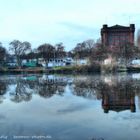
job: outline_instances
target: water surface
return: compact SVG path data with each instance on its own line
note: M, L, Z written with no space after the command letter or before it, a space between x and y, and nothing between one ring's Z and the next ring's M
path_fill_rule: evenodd
M105 75L107 76L99 75L75 76L43 75L8 75L0 76L0 139L36 139L67 140L139 140L140 134L139 135L140 129L140 74L120 74L116 75Z

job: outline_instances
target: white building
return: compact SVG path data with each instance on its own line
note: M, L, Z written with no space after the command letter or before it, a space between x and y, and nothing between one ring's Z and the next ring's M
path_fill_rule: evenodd
M79 59L73 60L73 64L76 65L81 65L79 66L84 65L88 65L89 63L89 59L87 58L82 58L84 59Z
M132 60L131 64L134 65L140 65L140 59L136 59Z
M111 65L113 62L114 61L112 57L110 55L108 58L104 60L104 65Z
M53 59L50 59L48 65L48 67L56 67L63 66L61 67L65 66L72 65L74 64L74 60L71 58L57 58Z
M63 58L50 58L48 64L48 66L46 63L43 58L39 58L38 60L34 59L33 59L27 61L26 59L21 61L23 62L22 63L23 65L27 63L28 62L39 62L37 63L43 66L43 67L47 67L51 68L56 67L60 67L72 65L88 65L89 64L89 60L87 59L81 59L75 60L70 57L67 57Z

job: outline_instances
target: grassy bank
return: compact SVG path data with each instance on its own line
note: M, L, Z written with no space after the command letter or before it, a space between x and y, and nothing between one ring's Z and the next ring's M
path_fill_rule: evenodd
M49 73L62 73L66 74L64 73L68 74L72 74L79 73L77 74L82 73L80 74L85 73L99 73L100 71L101 70L99 65L97 66L92 66L86 65L84 66L70 66L60 67L56 67L50 70L49 69Z
M98 65L91 66L85 65L87 66L71 66L57 67L49 69L45 69L41 67L29 68L18 68L14 69L0 68L0 73L49 73L47 74L51 73L50 74L54 73L55 75L55 73L58 74L74 74L79 73L77 74L88 73L96 73L101 71L99 70L101 70L99 65L97 66Z
M23 68L25 69L20 68L12 69L4 68L0 68L0 73L16 73L14 74L19 73L17 74L22 73L43 73L47 71L45 70L44 69L39 67L40 68L37 67L35 68L25 68L27 69Z
M75 66L71 66L57 67L49 69L45 69L41 67L29 68L22 68L12 69L4 68L0 68L0 73L12 73L16 74L25 73L39 73L56 74L87 74L92 73L90 74L95 73L107 73L124 72L140 72L140 67L128 67L124 66L110 65L99 65L95 64L93 65L89 65L77 66L79 65Z

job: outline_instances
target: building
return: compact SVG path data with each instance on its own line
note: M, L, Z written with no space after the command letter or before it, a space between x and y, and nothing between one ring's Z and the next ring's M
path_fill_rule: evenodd
M66 57L64 58L50 58L48 62L48 66L49 68L56 67L60 67L74 65L80 65L78 66L84 65L88 65L88 63L89 63L87 59L82 59L74 60L74 59L70 57Z
M140 49L140 28L137 33L137 45Z
M10 68L14 68L18 67L17 60L15 55L7 55L6 57L6 61L5 62L7 67Z
M134 38L135 26L134 24L130 24L130 26L126 27L127 26L114 25L116 26L107 27L109 26L105 24L101 30L101 40L103 45L106 46L119 46L119 47L123 45L124 44L129 43L134 44Z
M41 64L45 67L50 67L48 68L57 67L61 67L71 65L73 65L73 59L71 58L65 57L67 58L50 58L47 65L46 65L45 61L41 58L39 60L39 64Z

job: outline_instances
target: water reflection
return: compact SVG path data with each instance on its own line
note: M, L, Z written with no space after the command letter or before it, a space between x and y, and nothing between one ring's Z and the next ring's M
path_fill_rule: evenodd
M111 110L118 112L126 110L131 110L131 112L135 112L136 108L135 110L135 95L134 88L130 85L133 83L129 82L125 82L121 83L123 82L118 82L118 83L109 85L107 84L103 84L102 87L102 92L101 90L102 98L102 106L104 110L105 113L108 113L110 109Z
M139 120L140 112L140 74L125 74L121 75L106 75L105 76L99 75L74 76L46 75L16 75L0 76L0 125L1 123L0 132L2 134L10 136L8 139L13 139L12 135L21 135L26 136L41 135L45 136L48 135L52 136L52 140L89 140L103 138L109 140L117 140L122 138L124 139L130 140L134 138L137 140L139 139L139 133L140 118ZM127 128L128 132L125 132ZM110 134L110 129L112 131Z
M65 80L64 82L64 78L53 78L55 77L50 78L50 76L37 76L33 75L26 77L19 75L21 76L12 77L14 76L8 77L2 77L0 80L0 96L2 100L5 94L8 94L10 98L10 100L16 103L19 103L23 101L27 102L31 100L33 95L37 94L38 95L41 97L45 98L49 98L56 94L62 96L65 90L66 84L67 86L67 81ZM6 96L7 98L9 97L7 96Z
M139 93L140 89L139 80L137 80L133 79L132 75L128 75L124 77L122 76L116 75L118 76L112 76L96 77L88 78L84 80L75 80L74 85L74 91L73 93L78 96L82 96L86 98L91 98L99 100L102 100L102 107L104 111L104 113L108 113L109 111L110 110L118 112L125 110L131 110L131 112L136 112L135 99L136 94L139 98Z
M71 76L67 77L63 76L45 75L30 75L26 76L22 75L14 76L1 76L0 83L0 103L4 103L2 102L7 98L16 103L24 102L28 102L32 100L33 96L38 95L41 97L46 98L50 98L54 96L55 95L63 96L66 92L66 87L68 87L69 92L73 95L82 97L91 100L100 100L102 103L102 107L104 111L104 113L108 113L110 110L118 112L125 110L130 110L131 112L135 112L136 110L135 101L135 97L136 95L140 99L139 93L140 89L140 80L136 74L131 74L133 75L127 75L123 76L119 75L95 76L77 76L75 77Z

